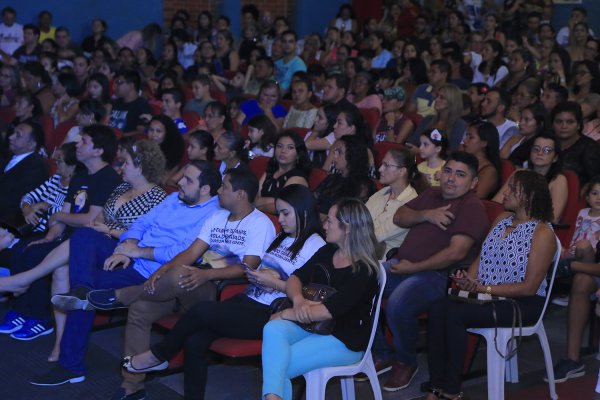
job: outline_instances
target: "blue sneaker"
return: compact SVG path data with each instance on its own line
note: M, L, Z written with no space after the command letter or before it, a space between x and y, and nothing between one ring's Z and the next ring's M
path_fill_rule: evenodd
M49 322L45 323L39 320L32 319L28 319L24 324L21 329L15 332L10 335L14 339L26 341L35 339L42 336L52 333L54 329Z
M9 311L5 314L4 321L0 326L0 333L10 334L21 329L23 325L26 321L26 318L21 314L17 312L13 311Z

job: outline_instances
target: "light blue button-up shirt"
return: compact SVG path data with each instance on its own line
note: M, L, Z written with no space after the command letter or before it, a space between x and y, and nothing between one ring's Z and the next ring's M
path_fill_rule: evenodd
M172 193L163 202L141 217L125 232L121 235L120 240L133 239L139 240L138 247L154 247L154 255L155 261L139 258L134 259L133 268L143 276L147 278L161 266L189 247L198 235L205 220L220 208L216 195L204 203L191 206L179 200L178 193Z

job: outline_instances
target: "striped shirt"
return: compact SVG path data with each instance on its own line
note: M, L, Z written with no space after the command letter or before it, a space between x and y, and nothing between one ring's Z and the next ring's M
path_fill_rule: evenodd
M47 202L50 206L44 215L40 216L39 222L34 228L34 232L42 232L46 231L49 217L53 214L60 211L64 204L68 188L61 185L61 177L59 174L55 174L40 186L26 194L21 200L21 205L28 204L30 205L41 202Z

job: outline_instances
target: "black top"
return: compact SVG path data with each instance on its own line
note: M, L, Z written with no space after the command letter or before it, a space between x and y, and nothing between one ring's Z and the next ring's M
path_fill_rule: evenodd
M45 159L37 153L34 152L23 159L9 170L4 172L5 167L9 162L11 158L0 161L0 218L6 217L15 213L20 212L20 202L22 197L45 182L48 177L47 165Z
M284 187L288 179L296 176L300 176L308 181L308 177L300 169L295 168L282 175L278 178L274 178L274 175L269 173L268 172L266 176L262 186L261 195L263 197L277 197L279 193Z
M563 161L563 168L572 170L578 175L581 186L587 183L594 177L600 175L600 145L590 138L586 136L582 135L572 146L562 151Z
M374 191L375 187L371 179L367 177L362 178L352 177L344 177L340 174L329 174L316 189L314 193L317 200L318 211L323 214L327 214L330 207L336 203L336 201L344 197L357 197L365 203Z
M324 305L335 320L335 325L332 334L345 344L347 348L353 351L366 351L371 332L374 307L376 303L374 299L378 292L378 278L376 274L369 275L369 268L363 263L358 263L357 269L354 273L352 266L341 268L335 268L333 264L333 255L337 249L337 245L327 244L321 248L300 268L292 274L299 278L303 285L311 283L318 283L327 284L327 278L318 263L327 269L331 278L329 285L338 291L325 301Z
M124 132L131 132L136 130L138 125L144 124L140 120L140 116L143 114L152 114L152 110L149 104L145 99L139 97L128 103L121 99L117 99L114 103L111 112L109 124L110 127L117 128Z

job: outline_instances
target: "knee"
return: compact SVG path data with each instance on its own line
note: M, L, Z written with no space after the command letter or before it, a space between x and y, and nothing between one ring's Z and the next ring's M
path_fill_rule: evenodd
M588 274L584 273L576 273L573 277L571 292L571 296L587 296L596 289L597 285L594 277Z
M152 310L152 302L144 301L137 301L130 305L128 310L127 319L127 325L141 326L145 325L149 326L153 323L155 319Z
M96 231L91 228L86 227L82 227L74 231L70 238L71 243L72 245L76 243L84 243L90 240L96 233Z

